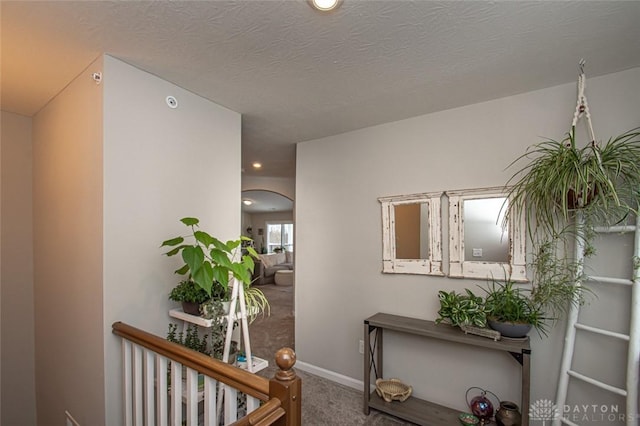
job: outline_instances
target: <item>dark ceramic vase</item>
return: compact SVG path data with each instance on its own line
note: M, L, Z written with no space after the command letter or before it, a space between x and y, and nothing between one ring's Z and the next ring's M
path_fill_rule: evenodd
M587 207L594 200L598 194L598 186L594 187L590 187L586 194L586 200L584 200L582 193L578 193L573 189L570 188L567 193L567 209L574 210Z
M181 302L183 310L183 312L189 314L197 316L200 316L200 305L199 303L187 302L183 302L185 301Z
M500 332L502 336L510 338L522 338L527 336L532 327L531 324L512 323L506 322L501 322L490 319L488 319L488 324L491 329L496 330Z
M498 426L521 426L521 414L517 405L510 401L501 401L500 406L495 415L495 419Z

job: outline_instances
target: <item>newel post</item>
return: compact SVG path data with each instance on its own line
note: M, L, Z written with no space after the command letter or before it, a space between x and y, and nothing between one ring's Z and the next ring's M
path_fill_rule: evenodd
M296 361L296 356L294 351L289 348L283 348L277 351L275 359L279 369L269 383L269 394L270 398L279 398L286 413L286 415L273 424L280 426L301 426L301 379L297 376L293 367Z

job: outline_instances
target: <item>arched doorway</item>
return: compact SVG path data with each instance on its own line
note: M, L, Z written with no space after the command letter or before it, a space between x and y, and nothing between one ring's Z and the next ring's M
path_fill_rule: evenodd
M276 192L265 190L244 190L242 194L242 234L252 239L256 250L260 253L272 253L277 250L293 251L294 233L293 201L287 197Z
M267 256L267 262L271 261L278 250L283 249L287 253L280 253L279 257L284 257L293 264L295 251L293 235L294 229L293 201L284 195L269 190L244 190L242 194L242 234L252 239L254 248L263 256ZM271 316L259 317L250 326L250 331L252 350L257 356L269 360L271 365L276 351L283 347L290 347L295 349L294 308L295 281L292 285L281 285L276 283L272 276L270 280L255 279L254 283L263 291L271 307ZM257 265L256 268L264 268L265 264Z

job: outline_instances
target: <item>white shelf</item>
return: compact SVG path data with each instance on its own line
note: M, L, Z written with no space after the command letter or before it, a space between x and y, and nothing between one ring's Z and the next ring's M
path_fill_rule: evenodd
M240 327L241 327L243 339L246 343L250 354L248 322L247 315L243 315L238 312L232 312L218 318L225 320L229 326L226 329L226 335L224 351L225 355L229 355L229 343L231 340L234 326L230 326L237 321L241 321ZM205 328L210 328L215 325L216 321L185 313L182 309L176 308L169 311L169 316L183 321L183 332L185 323L190 323ZM248 371L248 361L253 374L269 367L268 361L254 356L248 356L246 362L236 362L237 367ZM243 287L236 282L233 284L232 296L232 305L234 305L233 300L243 300ZM218 388L218 398L222 398L225 392L230 392L227 398L235 399L235 393L231 388L223 387ZM200 389L199 390L197 399L201 401L202 395ZM260 312L259 311L254 306L255 311L251 311L256 313ZM187 385L184 381L183 387Z
M213 320L204 318L200 316L193 315L185 313L182 308L170 309L169 314L170 316L196 325L204 327L209 328L213 325ZM242 319L242 315L238 312L233 315L233 320L236 321ZM222 317L226 320L227 316L226 315Z
M213 320L185 313L181 308L178 308L169 310L169 315L174 318L175 318L204 327L209 328L213 325Z
M267 360L254 356L252 356L253 373L256 373L262 370L263 370L269 366L269 362ZM247 363L245 362L237 362L237 367L243 369L247 370Z

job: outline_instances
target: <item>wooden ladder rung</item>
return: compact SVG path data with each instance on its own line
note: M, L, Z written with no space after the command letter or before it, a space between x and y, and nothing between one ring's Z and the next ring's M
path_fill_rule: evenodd
M568 370L567 374L575 378L591 384L600 388L607 391L621 395L626 397L627 391L623 389L612 386L587 376L583 375L572 370Z
M633 280L620 278L605 277L597 276L590 276L585 279L585 281L604 283L603 284L625 285L629 286L633 285Z
M637 226L633 225L618 225L620 226L602 227L595 227L594 230L599 233L618 233L635 232Z
M628 341L630 340L630 336L625 334L611 331L600 328L594 327L579 323L577 323L573 326L578 329L594 333L611 337L616 338L623 340Z

